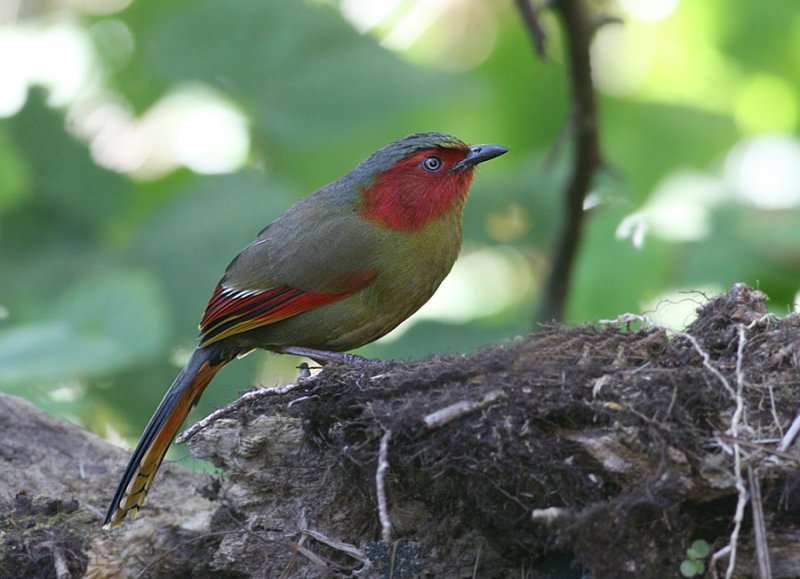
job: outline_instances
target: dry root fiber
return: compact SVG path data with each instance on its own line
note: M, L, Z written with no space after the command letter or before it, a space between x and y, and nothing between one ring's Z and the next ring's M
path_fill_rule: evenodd
M757 563L771 565L772 577L800 577L798 462L791 426L800 411L800 318L794 315L780 319L766 313L763 294L741 285L700 308L698 320L683 333L669 331L634 315L617 322L569 328L550 326L528 337L466 357L439 357L420 363L390 362L360 367L330 367L286 393L262 396L214 423L192 439L193 452L224 468L228 477L219 494L222 504L210 531L227 533L212 564L223 572L270 577L347 575L409 577L676 577L692 541L705 540L713 549L704 562L714 576L757 577Z

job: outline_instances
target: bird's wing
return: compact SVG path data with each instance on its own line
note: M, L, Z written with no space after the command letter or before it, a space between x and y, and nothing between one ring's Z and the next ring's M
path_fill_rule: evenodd
M342 210L323 199L306 198L288 211L259 234L258 238L232 261L210 300L200 324L200 346L206 346L230 336L279 321L349 296L372 283L377 274L376 239L372 226L361 221L355 213Z
M284 286L267 290L247 291L218 285L207 307L200 324L200 348L228 337L288 318L303 312L344 298L350 293L334 294L311 291L306 291L288 286Z

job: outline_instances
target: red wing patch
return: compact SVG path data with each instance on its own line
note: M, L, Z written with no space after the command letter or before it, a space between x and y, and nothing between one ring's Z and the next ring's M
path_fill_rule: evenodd
M264 290L240 290L219 285L210 299L200 324L200 348L231 336L288 318L303 312L341 299L353 292L334 294L302 290L286 286Z

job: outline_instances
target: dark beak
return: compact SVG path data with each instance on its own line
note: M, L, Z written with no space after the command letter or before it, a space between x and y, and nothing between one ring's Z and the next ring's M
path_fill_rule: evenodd
M485 161L495 158L508 152L507 148L497 145L476 145L469 148L469 153L465 158L454 165L451 170L465 170Z

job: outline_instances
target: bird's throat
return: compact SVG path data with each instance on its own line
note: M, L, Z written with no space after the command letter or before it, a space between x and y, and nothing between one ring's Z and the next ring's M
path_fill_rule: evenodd
M422 229L431 222L436 221L453 212L461 213L473 176L473 171L467 171L450 173L434 181L426 178L415 178L408 175L394 175L390 170L378 176L374 184L364 190L360 212L362 217L392 230L414 233Z

